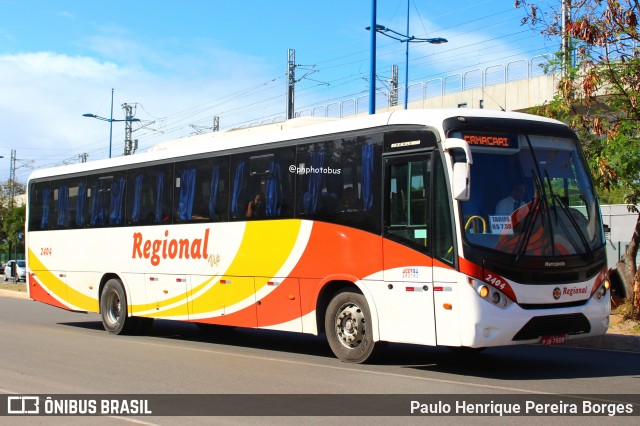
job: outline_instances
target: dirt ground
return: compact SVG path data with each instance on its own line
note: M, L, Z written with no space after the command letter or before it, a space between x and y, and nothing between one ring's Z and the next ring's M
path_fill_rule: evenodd
M21 292L27 292L26 288L26 284L23 282L14 283L13 281L4 281L4 276L0 274L0 289L5 290L11 290Z
M620 307L616 308L613 308L611 313L610 326L608 332L612 334L633 335L640 336L640 322L636 321L624 320L624 307ZM14 283L11 281L5 282L3 281L3 276L0 276L0 290L11 290L26 293L26 285L24 282Z

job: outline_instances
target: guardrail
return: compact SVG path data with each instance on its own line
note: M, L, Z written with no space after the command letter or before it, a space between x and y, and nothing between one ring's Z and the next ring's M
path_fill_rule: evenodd
M542 65L548 62L551 55L543 54L531 58L512 61L505 64L493 65L483 68L479 68L448 75L443 78L435 78L422 82L410 83L408 93L408 103L412 104L419 103L423 108L427 100L469 90L488 87L515 81L531 79L545 74ZM350 98L323 105L303 109L295 113L295 117L308 116L341 118L366 113L368 109L368 94ZM385 105L384 108L392 108L405 101L387 90L378 90L377 95L376 104ZM399 86L395 94L404 94L404 86ZM272 122L282 121L282 117L277 117ZM392 99L395 99L396 104L392 104Z

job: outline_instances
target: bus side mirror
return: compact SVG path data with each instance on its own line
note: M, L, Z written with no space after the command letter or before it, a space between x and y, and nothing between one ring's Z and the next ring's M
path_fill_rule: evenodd
M467 163L458 162L460 163L454 163L453 167L452 186L452 194L455 200L461 201L465 201L469 200L470 196L470 165Z
M443 143L443 150L449 153L453 161L452 178L452 194L455 200L462 201L467 201L470 197L470 166L473 162L471 151L469 145L465 140L456 138L446 138ZM455 160L458 156L458 161Z

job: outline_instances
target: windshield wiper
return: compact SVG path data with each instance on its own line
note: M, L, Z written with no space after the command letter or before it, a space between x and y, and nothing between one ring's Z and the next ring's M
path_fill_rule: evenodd
M544 189L538 177L532 168L532 176L534 180L535 188L534 200L532 201L530 210L526 217L523 227L523 233L519 239L515 251L516 255L515 263L518 263L525 252L533 233L534 227L537 217L540 213L540 206L546 204L545 197L540 194L544 194ZM544 220L543 216L542 220Z
M557 204L560 208L560 209L570 221L572 225L576 230L577 234L583 245L587 254L593 259L593 251L590 246L585 236L579 226L577 222L569 210L569 208L565 205L557 194L552 190L551 186L550 179L546 170L545 171L545 177L547 180L554 205L554 208ZM556 223L560 224L559 223L555 207L554 212L556 216ZM551 233L553 236L553 229ZM568 229L567 231L566 231L569 236Z

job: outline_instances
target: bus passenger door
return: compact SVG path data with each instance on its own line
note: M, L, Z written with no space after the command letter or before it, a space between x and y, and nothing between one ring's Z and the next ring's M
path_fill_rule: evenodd
M384 262L384 285L377 290L376 305L379 316L380 339L389 341L432 345L436 344L435 333L433 283L433 261L431 257L430 219L431 215L431 187L432 153L427 153L384 157L384 183L384 236L383 240Z

